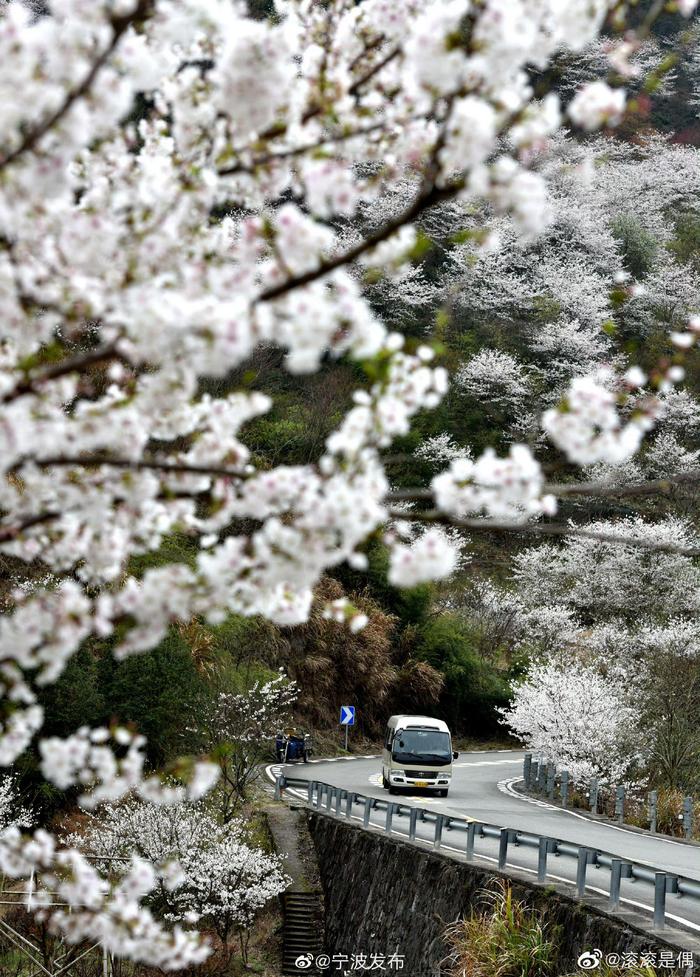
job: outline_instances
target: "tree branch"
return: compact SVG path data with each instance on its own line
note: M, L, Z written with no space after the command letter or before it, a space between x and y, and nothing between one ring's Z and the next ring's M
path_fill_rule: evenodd
M312 283L344 265L349 264L387 239L404 226L413 222L426 210L435 205L456 196L465 186L464 178L460 178L442 186L437 185L435 168L432 164L428 169L421 189L411 204L397 217L383 225L356 245L339 255L321 262L316 268L267 289L258 296L257 302L272 301L295 289ZM435 150L441 146L439 139Z
M543 494L552 494L558 497L571 497L580 496L585 497L608 498L645 495L666 495L675 487L700 485L700 471L680 474L657 479L623 485L611 485L605 482L546 483L543 487ZM392 491L385 496L385 501L391 503L421 501L433 501L433 494L430 488L418 487ZM497 489L499 486L479 485L485 489Z
M56 512L45 512L29 517L22 522L15 525L6 527L0 526L0 543L12 541L24 531L35 526L51 521L59 517L60 513Z
M686 485L700 485L700 472L689 472L653 480L623 485L611 485L600 482L562 483L550 483L544 486L544 491L562 497L578 496L615 497L661 494L668 494L674 487Z
M15 471L21 468L23 464L30 462L40 469L60 467L75 467L92 468L105 466L134 471L151 470L174 474L189 474L229 478L243 480L249 477L246 472L234 468L183 463L152 459L127 459L109 455L95 455L75 456L61 455L39 459L28 457L17 462L9 471Z
M402 48L397 46L390 51L369 69L348 88L348 94L354 96L358 94L361 88L401 53Z
M664 552L690 556L700 556L700 548L685 547L670 543L655 542L612 533L601 533L572 526L550 523L518 523L481 518L457 518L436 510L412 512L390 509L388 514L392 518L407 521L438 524L477 531L554 536L573 536L590 539L598 542L629 546L659 552Z
M217 171L219 177L244 173L254 173L256 168L288 159L319 149L328 145L341 143L365 135L369 135L386 127L386 123L382 121L361 129L352 130L334 135L327 135L315 141L281 150L253 157L249 163L237 163Z
M128 358L117 349L116 343L109 344L65 359L51 366L18 384L0 399L0 403L8 403L26 394L36 393L41 385L47 382L75 372L79 372L89 366L108 360L116 359L129 364Z
M0 154L0 172L26 152L31 151L42 138L61 121L76 101L83 97L90 89L98 74L115 49L123 35L132 24L146 16L154 0L139 0L135 8L130 14L111 17L110 22L113 33L110 42L106 48L96 59L81 82L67 94L61 105L51 114L28 130L17 147L13 150Z

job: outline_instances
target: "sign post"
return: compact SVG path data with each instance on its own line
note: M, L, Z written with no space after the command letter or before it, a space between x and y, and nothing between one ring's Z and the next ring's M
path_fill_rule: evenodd
M355 705L342 705L340 711L340 725L345 726L345 749L347 752L348 746L348 730L350 726L354 726L355 722Z

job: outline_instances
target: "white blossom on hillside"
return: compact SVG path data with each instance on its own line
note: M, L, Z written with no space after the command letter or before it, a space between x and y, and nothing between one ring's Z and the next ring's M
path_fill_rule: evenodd
M622 615L636 621L640 613L670 617L681 614L694 614L700 610L700 569L692 557L674 553L655 552L613 543L568 536L561 545L545 544L528 548L514 558L513 580L522 599L529 607L551 602L562 603L580 614L599 618ZM622 537L634 537L658 543L669 542L692 549L700 547L696 532L688 522L671 517L654 523L638 517L629 519L590 522L586 528L594 532Z
M32 809L23 803L18 788L16 776L6 774L0 780L0 832L11 826L16 826L22 828L31 828L36 820L36 815Z
M628 681L602 674L597 667L569 662L566 667L552 663L535 665L529 672L523 683L516 687L510 707L501 711L503 723L535 754L543 760L567 771L574 782L588 784L595 776L601 784L612 785L628 782L633 773L634 766L643 759L639 729L640 715L633 701L633 690Z
M456 443L448 432L444 433L423 439L414 451L415 457L428 462L442 465L456 458L472 458L470 447L464 447Z
M526 371L514 356L502 351L485 348L469 359L467 363L458 370L455 379L455 386L473 398L496 405L515 407L529 394L530 386Z

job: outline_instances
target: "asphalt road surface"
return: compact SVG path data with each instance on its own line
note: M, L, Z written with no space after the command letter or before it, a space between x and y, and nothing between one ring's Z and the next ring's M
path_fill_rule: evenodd
M522 777L523 751L495 751L462 754L453 764L453 778L448 797L443 799L420 791L391 796L381 785L381 762L379 757L341 758L267 767L269 776L284 773L291 778L315 780L364 795L425 809L448 816L473 819L480 822L545 836L606 852L623 859L700 882L700 846L689 845L681 841L640 833L623 827L592 820L582 813L562 810L543 801L518 796L511 785ZM666 904L666 925L684 927L700 937L700 899L668 893ZM621 905L651 913L653 909L653 885L642 880L622 880ZM576 858L549 855L547 878L567 883L574 882L576 877ZM511 844L508 849L507 865L537 874L537 850ZM609 869L590 865L587 874L587 890L607 896L609 890ZM466 843L466 831L446 829L440 847L447 852L463 855ZM474 849L478 860L497 862L497 839L479 838ZM416 843L433 846L434 822L417 822ZM392 833L408 836L409 815L406 811L393 819ZM371 823L377 826L385 825L386 811L372 810ZM352 819L362 822L363 808L358 804L353 807ZM298 796L306 799L306 789L297 789Z

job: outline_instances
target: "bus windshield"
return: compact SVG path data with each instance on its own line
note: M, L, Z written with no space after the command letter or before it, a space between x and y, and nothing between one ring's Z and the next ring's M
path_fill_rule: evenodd
M452 759L451 745L449 733L433 729L411 729L409 730L398 730L394 738L392 753L393 759L401 763L413 764L422 763L437 765L445 765L450 763Z

